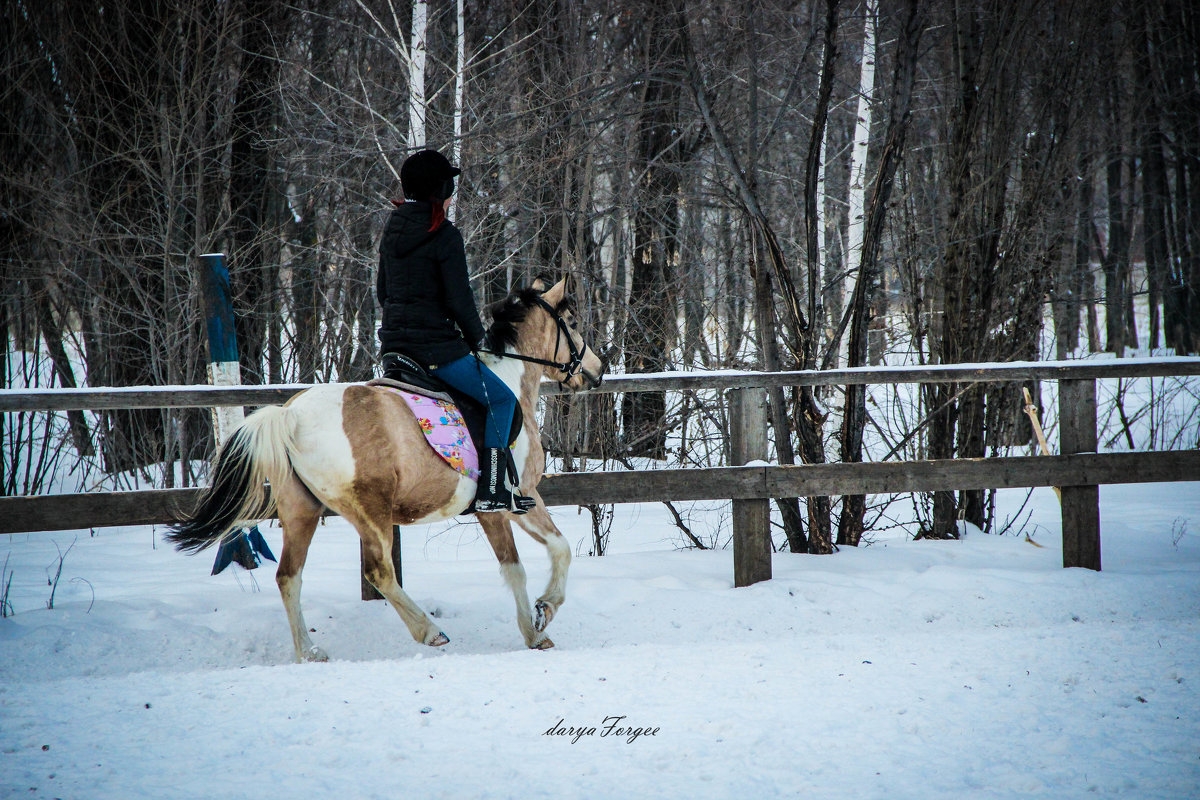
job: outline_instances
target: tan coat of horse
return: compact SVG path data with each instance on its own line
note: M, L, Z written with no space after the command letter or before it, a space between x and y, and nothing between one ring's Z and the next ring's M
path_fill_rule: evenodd
M294 396L284 405L263 408L248 417L219 451L211 480L192 519L176 526L168 537L179 549L195 552L216 543L232 531L277 512L284 533L276 578L290 624L297 661L325 661L328 655L312 642L300 608L301 574L321 514L326 507L347 519L361 535L365 576L396 609L416 641L437 647L450 641L399 586L391 560L392 526L449 519L465 511L475 494L475 482L453 470L430 448L410 408L394 392L361 384L315 386ZM547 290L543 284L515 293L497 306L496 317L508 334L504 352L565 364L569 348L581 355L581 370L569 376L563 368L486 354L480 357L515 392L524 413L524 426L513 446L523 492L536 500L536 507L523 516L505 512L477 514L516 601L518 625L527 647L539 649L554 647L544 630L563 603L571 551L536 490L545 462L535 413L542 376L561 381L572 390L599 385L604 367L571 324L563 280ZM548 550L552 569L547 587L531 609L524 570L517 553L510 522L514 521Z

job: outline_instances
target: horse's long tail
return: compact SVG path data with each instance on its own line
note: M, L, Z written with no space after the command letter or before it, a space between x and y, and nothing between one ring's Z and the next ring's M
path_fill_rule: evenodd
M197 508L187 520L172 526L166 538L180 550L195 553L217 543L230 532L272 515L276 507L275 497L267 493L265 481L276 487L282 486L293 474L289 453L292 444L294 427L287 407L269 406L256 411L245 420L219 449L213 468L210 484L201 494Z

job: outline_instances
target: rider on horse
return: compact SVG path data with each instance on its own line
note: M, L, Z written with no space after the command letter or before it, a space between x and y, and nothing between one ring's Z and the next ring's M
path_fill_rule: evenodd
M478 401L487 409L475 510L524 512L533 501L514 493L506 481L507 453L517 400L512 390L475 356L486 347L485 332L469 283L464 243L461 233L445 216L454 190L454 179L462 172L435 150L421 150L405 160L400 173L405 202L399 202L387 221L381 241L377 293L384 314L379 334L383 354L396 353L407 357L436 378Z

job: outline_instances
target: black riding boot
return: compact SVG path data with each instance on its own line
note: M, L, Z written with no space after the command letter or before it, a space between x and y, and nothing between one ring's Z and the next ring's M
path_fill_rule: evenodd
M509 511L515 514L523 514L535 505L535 500L521 495L514 495L506 478L509 471L509 456L501 448L484 448L480 454L480 475L473 511L480 512Z

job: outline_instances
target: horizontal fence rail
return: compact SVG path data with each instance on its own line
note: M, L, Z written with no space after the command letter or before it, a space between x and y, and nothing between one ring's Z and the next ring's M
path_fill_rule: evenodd
M792 466L754 466L614 472L547 473L537 490L548 506L641 502L721 500L922 492L949 489L1017 488L1200 480L1200 450L896 462L838 463ZM0 534L178 522L184 519L202 489L188 488L0 498Z
M757 462L720 468L548 474L537 489L549 506L676 500L734 500L735 584L741 585L770 577L770 559L756 558L743 576L737 570L738 554L760 549L769 536L766 503L775 498L1057 486L1061 488L1064 566L1100 567L1098 486L1103 484L1200 480L1200 450L1097 454L1095 380L1200 376L1200 357L1155 358L887 367L779 372L723 371L624 375L607 378L602 386L586 393L616 392L729 390L731 417L742 415L732 430L743 439L766 424L763 409L766 387L927 383L984 383L1053 380L1059 382L1060 455L935 461L838 463L796 466L761 466L749 452L762 443L745 444L739 460ZM0 533L6 533L176 522L194 506L199 488L0 498ZM0 413L147 408L255 406L281 403L310 386L305 384L231 387L191 386L0 390ZM546 381L540 388L542 396L566 393L560 385ZM738 519L755 520L753 526L738 525Z
M912 383L966 383L1041 380L1159 377L1200 375L1200 358L1184 357L1085 361L1019 362L995 365L935 365L919 367L869 367L849 369L772 372L734 371L671 372L606 377L602 385L579 394L685 390L717 390L757 387L897 384ZM238 405L257 406L282 403L311 384L277 384L271 385L229 387L209 386L167 386L18 389L0 389L0 412L12 412L233 406ZM539 389L543 397L571 393L553 382L544 382Z
M1189 376L1200 375L1200 357L1163 357L1159 358L1113 359L1086 361L1013 362L1002 364L962 364L915 366L882 366L827 370L809 370L770 372L731 371L667 372L606 377L602 386L591 392L631 392L673 390L733 389L739 388L850 385L883 385L913 383L972 383L1046 380ZM552 395L570 393L555 384L543 384L541 394Z

